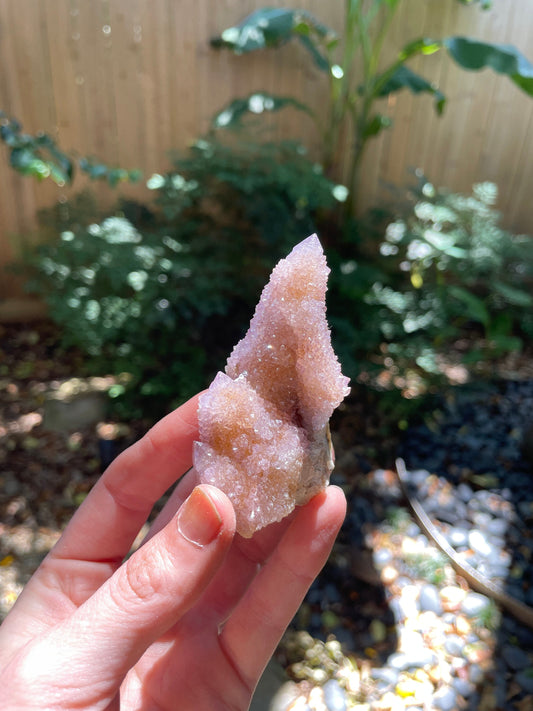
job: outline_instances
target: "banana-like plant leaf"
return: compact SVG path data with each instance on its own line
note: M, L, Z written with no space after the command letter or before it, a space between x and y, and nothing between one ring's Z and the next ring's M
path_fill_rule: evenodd
M438 114L442 114L446 102L446 98L438 88L421 76L417 74L404 65L400 65L384 84L379 89L377 96L383 97L406 88L415 93L428 93L433 95L435 100L435 107Z
M288 106L291 106L312 116L313 112L308 106L290 97L277 96L264 92L256 92L248 96L233 101L216 114L213 118L211 123L213 128L239 128L242 124L243 119L251 115L259 115L265 112L276 112Z
M328 58L320 49L320 43L331 49L337 42L336 34L328 27L320 22L310 13L303 10L293 10L282 8L272 8L266 7L255 11L238 24L223 31L221 35L211 39L211 45L216 48L228 48L237 54L241 54L271 47L277 47L287 42L293 38L297 38L310 53L316 65L323 71L328 71L330 64Z
M326 56L319 51L315 43L309 35L298 35L298 39L311 55L317 67L324 72L328 72L330 68L330 63Z
M499 73L509 76L512 81L529 95L533 97L533 64L513 46L500 44L491 44L464 37L449 37L442 42L451 56L461 67L470 70L479 70L488 67Z
M262 8L249 15L240 23L223 31L221 35L211 40L211 45L216 48L228 48L238 54L281 45L291 39L295 22L293 10L270 8Z

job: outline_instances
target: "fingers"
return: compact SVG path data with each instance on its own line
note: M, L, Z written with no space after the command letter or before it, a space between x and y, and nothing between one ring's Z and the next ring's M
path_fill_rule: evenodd
M146 536L143 540L143 544L149 540L165 526L174 516L181 505L190 494L195 487L200 483L200 479L195 469L191 468L179 481L166 502L163 508L152 523Z
M243 680L253 688L263 669L302 601L308 588L325 563L345 515L346 503L343 491L331 485L326 491L318 495L306 506L300 509L277 547L253 581L221 632L220 643L225 653L240 670Z
M230 501L222 492L212 486L200 486L195 489L169 524L125 562L106 583L70 617L51 631L23 663L39 678L62 678L62 665L68 661L68 669L85 669L84 678L95 681L100 694L109 700L113 699L123 678L150 645L180 619L199 598L223 561L234 535L235 517ZM91 690L82 688L80 692L89 694ZM50 654L43 653L43 643ZM75 701L82 706L77 696Z
M223 569L217 573L203 597L201 604L203 617L213 617L218 628L226 621L256 576L260 568L264 565L282 538L284 533L289 526L294 516L294 514L280 522L272 524L259 531L250 539L245 539L240 536L236 536L226 559Z
M105 562L119 564L128 552L132 543L155 503L174 481L192 466L192 444L197 435L197 395L156 424L143 438L120 455L107 469L71 521L64 534L51 553L53 557Z

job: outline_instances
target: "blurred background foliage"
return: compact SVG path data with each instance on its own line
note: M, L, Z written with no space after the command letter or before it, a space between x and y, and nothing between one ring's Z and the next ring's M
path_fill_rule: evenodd
M489 68L506 76L529 95L533 95L533 65L514 46L483 42L473 38L458 36L444 38L414 37L395 49L392 34L396 14L403 0L346 0L343 29L340 35L308 11L288 8L260 8L210 41L213 47L227 49L238 55L245 55L269 48L278 48L293 40L300 43L307 52L309 62L323 74L323 100L327 107L325 120L316 116L311 109L295 97L281 97L256 93L233 101L219 112L214 120L215 126L225 128L240 127L247 113L253 115L292 106L311 115L315 121L319 138L321 161L328 174L334 174L341 152L349 152L346 182L349 192L345 210L349 215L356 205L362 159L369 141L391 126L391 117L382 113L382 100L405 89L416 95L429 94L434 100L435 109L439 115L443 112L447 99L436 85L412 69L409 64L416 57L427 57L443 50L463 69L468 71ZM392 46L392 59L384 59L385 49L390 52ZM480 2L480 8L490 9L490 2ZM459 0L465 5L471 0Z
M432 94L438 112L446 101L438 88L406 67L408 59L444 50L465 69L489 67L507 76L529 94L533 93L533 66L516 49L457 38L438 40L408 38L391 65L383 67L379 59L400 0L347 1L345 35L341 39L310 13L265 7L222 33L211 42L240 54L298 39L329 82L329 121L320 127L323 152L319 162L310 158L305 147L292 141L270 141L256 124L252 128L247 120L289 107L311 112L297 97L280 97L260 92L233 101L213 117L211 131L174 156L172 169L147 178L152 198L143 203L123 200L104 214L88 193L41 214L41 228L54 237L45 244L26 250L27 289L46 300L51 318L61 327L65 344L83 350L91 371L130 375L111 391L116 409L123 417L156 416L207 385L245 329L273 265L300 240L318 231L331 267L328 311L336 351L352 380L384 386L379 374L389 371L386 387L405 396L429 392L446 380L445 370L451 352L466 364L518 351L530 344L533 333L532 301L533 249L531 239L502 230L496 206L497 186L491 183L475 184L471 195L452 194L418 174L416 185L392 203L357 218L352 217L361 155L367 142L389 125L388 118L374 111L375 100L401 89ZM140 178L139 172L110 168L97 160L70 156L45 135L23 135L20 123L4 115L1 137L8 146L12 166L22 174L67 182L76 166L95 180L105 179L111 185ZM347 123L353 135L350 174L347 187L334 180L339 135ZM355 83L353 67L359 62L364 68L364 84ZM413 376L418 383L416 393L408 386ZM368 34L371 23L378 23L378 31Z
M61 238L27 253L26 262L32 273L27 287L46 299L51 317L61 326L66 345L75 345L86 353L94 371L132 374L128 389L115 390L116 403L129 415L156 414L205 387L224 362L251 317L256 301L274 263L289 252L294 244L318 229L319 215L335 208L335 185L323 175L321 167L308 159L304 148L294 143L250 143L242 140L229 145L207 138L198 140L186 154L175 156L173 171L154 175L147 181L155 199L149 207L130 202L119 204L115 215L89 225L72 206L63 206L62 216L48 212L41 219L48 225L60 216Z

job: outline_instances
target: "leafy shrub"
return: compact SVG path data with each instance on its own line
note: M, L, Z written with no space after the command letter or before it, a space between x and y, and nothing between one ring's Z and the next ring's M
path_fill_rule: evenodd
M141 228L118 214L86 227L70 215L77 226L63 231L58 242L40 247L30 260L34 273L29 288L45 296L51 317L62 326L66 343L84 349L96 370L118 373L125 371L133 375L130 391L121 394L129 416L157 413L206 386L216 370L222 367L233 345L243 334L261 290L275 261L314 230L318 212L335 204L335 185L325 178L319 168L307 158L302 148L292 143L226 145L209 139L197 141L186 156L177 156L172 173L153 176L147 183L155 192L156 214L144 210L130 211L150 217Z
M423 180L417 193L417 200L410 214L389 224L380 249L388 278L374 284L367 298L370 305L379 307L379 321L384 340L390 344L388 353L429 373L439 371L435 356L464 335L477 335L483 349L467 353L466 358L490 357L521 349L525 340L533 337L533 241L529 236L511 234L499 226L500 215L494 208L497 198L497 188L492 182L475 185L471 196L458 195L435 189L429 182Z

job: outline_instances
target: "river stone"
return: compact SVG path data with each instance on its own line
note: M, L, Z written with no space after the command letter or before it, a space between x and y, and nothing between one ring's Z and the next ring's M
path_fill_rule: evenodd
M470 697L475 690L475 686L467 680L462 678L457 677L452 680L453 687L459 694L465 698Z
M483 594L472 592L466 595L461 605L461 611L468 617L476 617L484 611L490 605L490 599Z
M439 590L435 585L427 584L421 588L419 596L419 606L422 611L430 611L440 616L443 611Z
M529 694L533 694L533 667L519 672L514 678L514 679L523 690Z
M512 670L517 671L527 668L530 664L530 660L528 654L520 648L514 645L507 644L502 647L502 656L506 663Z
M346 711L347 707L346 697L345 693L339 683L334 679L330 679L325 683L323 687L324 701L328 711Z
M479 530L474 529L469 532L468 540L470 546L474 552L483 557L487 558L495 554L494 547L487 541L485 536Z
M444 643L444 647L447 653L453 656L458 657L462 656L464 648L464 641L459 635L451 634L446 636Z
M439 709L439 711L454 711L457 706L457 694L452 688L443 687L434 694L433 700L433 704L435 708Z

